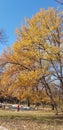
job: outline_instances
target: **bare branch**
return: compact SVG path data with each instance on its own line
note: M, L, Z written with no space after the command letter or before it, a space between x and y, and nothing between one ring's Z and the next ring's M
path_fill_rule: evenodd
M57 2L63 5L63 0L54 0Z
M1 29L0 32L0 43L3 44L1 43L6 43L7 41L7 37L5 31L6 30Z

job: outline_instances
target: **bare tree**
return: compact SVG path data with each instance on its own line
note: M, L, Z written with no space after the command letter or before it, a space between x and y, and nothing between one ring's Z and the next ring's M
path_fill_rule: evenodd
M57 2L63 5L63 0L54 0Z
M0 43L3 44L1 43L6 43L7 41L7 37L5 31L6 30L1 29L0 32Z

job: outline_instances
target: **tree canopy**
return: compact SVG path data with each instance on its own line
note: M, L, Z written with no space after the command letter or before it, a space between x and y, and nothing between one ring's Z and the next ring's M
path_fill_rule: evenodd
M42 97L44 97L45 99L44 92L45 91L48 98L49 96L50 101L55 105L56 108L55 101L55 92L57 92L60 90L62 93L63 91L63 32L62 23L63 21L62 12L58 12L58 11L52 8L47 9L49 10L41 9L39 13L38 13L30 19L26 19L26 25L23 25L21 29L16 29L17 39L13 46L10 49L10 47L5 51L3 53L0 57L0 66L5 68L4 69L3 72L1 76L1 91L8 94L16 95L20 100L26 98L28 99L29 97L32 101L32 97L33 98L35 102L36 98L38 102L38 100L42 101ZM3 87L4 89L5 87L4 92L3 91Z

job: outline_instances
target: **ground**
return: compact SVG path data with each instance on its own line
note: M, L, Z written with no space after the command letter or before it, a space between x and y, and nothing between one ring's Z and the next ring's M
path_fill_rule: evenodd
M62 113L58 115L55 115L55 113L50 111L51 112L39 111L21 111L17 112L17 111L4 110L0 110L0 125L5 127L9 129L7 130L63 130L63 115Z

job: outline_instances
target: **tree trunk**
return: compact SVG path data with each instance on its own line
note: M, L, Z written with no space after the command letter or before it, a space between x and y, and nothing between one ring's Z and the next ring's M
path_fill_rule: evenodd
M27 98L27 106L30 107L30 100L31 99Z

